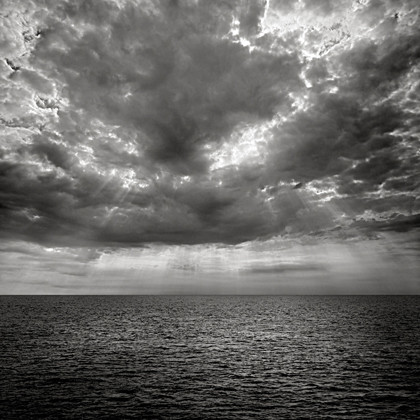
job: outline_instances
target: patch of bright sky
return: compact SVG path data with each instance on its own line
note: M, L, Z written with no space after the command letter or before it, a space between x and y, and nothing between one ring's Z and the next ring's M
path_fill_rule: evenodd
M339 14L332 13L328 15L317 14L303 9L303 4L297 6L297 10L292 13L283 13L272 8L268 0L261 23L261 31L259 36L269 33L274 33L279 36L298 31L300 33L299 42L300 53L305 60L311 61L329 53L341 43L354 41L355 39L365 35L365 29L370 30L362 20L358 19L357 12L362 9L358 2L353 2L353 7L341 10ZM293 112L289 115L277 115L269 122L264 124L248 125L244 128L237 128L228 141L224 142L221 148L211 151L209 156L213 163L209 169L213 170L232 165L239 165L244 162L256 160L263 163L267 154L267 148L259 147L259 143L265 145L269 136L269 131L273 126L286 121L296 113L306 110L309 106L310 97L306 91L297 93L293 92L289 94L293 102ZM238 42L245 46L251 46L253 41L239 37L239 23L238 19L233 19L229 35L238 38ZM301 77L306 87L310 89L311 85L303 70ZM322 42L312 40L313 36L317 37L322 36ZM331 92L338 88L331 87Z
M231 165L251 164L255 163L262 164L266 159L269 153L267 143L272 134L269 132L276 123L275 119L266 123L246 124L241 127L237 127L227 140L210 151L209 155L209 159L213 162L210 167L211 171Z

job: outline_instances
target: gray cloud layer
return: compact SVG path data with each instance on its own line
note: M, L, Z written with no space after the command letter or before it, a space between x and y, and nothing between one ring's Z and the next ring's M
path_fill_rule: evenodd
M419 7L415 1L371 1L364 4L321 0L304 2L186 1L92 2L6 2L2 12L0 84L5 96L0 111L1 136L0 153L0 223L2 236L59 245L138 245L148 242L187 243L223 242L233 243L280 234L306 235L354 227L363 236L370 231L418 227L420 68Z

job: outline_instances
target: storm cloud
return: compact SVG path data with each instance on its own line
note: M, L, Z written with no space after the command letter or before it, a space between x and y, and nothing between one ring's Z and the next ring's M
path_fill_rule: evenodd
M172 244L236 243L279 236L310 238L315 235L336 237L338 232L350 232L363 239L374 237L374 232L410 230L418 228L419 200L420 49L419 8L416 1L368 1L364 2L294 1L57 1L40 1L4 2L1 13L0 42L0 86L4 94L0 110L0 236L6 240L27 240L53 246L134 247L153 242ZM279 271L294 270L294 266L279 266Z

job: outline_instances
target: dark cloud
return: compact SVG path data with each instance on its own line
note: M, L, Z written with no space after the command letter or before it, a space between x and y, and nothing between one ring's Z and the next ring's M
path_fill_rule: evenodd
M418 138L420 95L419 83L420 43L416 2L371 1L354 5L326 0L297 2L197 1L175 1L113 2L5 2L0 47L0 84L5 97L0 113L2 140L0 147L0 236L57 245L114 246L140 246L146 242L191 243L221 242L235 243L278 235L313 235L345 231L352 222L352 231L364 238L368 232L417 228L419 171ZM371 219L361 222L367 213Z
M50 163L56 167L66 170L70 169L74 160L69 155L65 149L56 144L43 141L43 136L39 136L39 141L35 142L31 149L31 152L40 157L46 159Z
M307 272L322 271L327 271L327 269L324 265L320 264L302 263L297 264L285 263L280 263L282 264L263 266L257 266L249 268L243 271L248 274L269 274L293 272L302 272L309 271Z
M355 222L355 226L371 230L373 227L374 230L385 231L406 232L415 228L420 228L420 217L418 214L413 216L407 216L396 213L392 213L386 220L374 220L376 219L364 220L363 218Z
M110 12L98 23L90 20L91 9L80 8L67 13L74 19L83 19L92 24L91 28L79 31L57 20L49 24L54 28L38 43L34 59L51 76L59 76L69 88L68 94L72 104L98 118L120 125L137 129L136 146L156 163L167 165L171 171L186 173L206 170L206 161L200 148L203 143L220 140L220 135L229 133L242 118L270 118L279 107L291 105L287 92L301 83L298 76L300 64L297 52L279 55L257 50L252 52L245 46L226 38L229 26L221 28L215 21L225 8L221 7L217 12L212 8L208 25L200 24L209 11L206 6L171 5L163 1L160 8L147 13L144 8L138 8L128 5L121 10ZM241 7L239 17L249 32L261 13L249 6L250 11ZM234 18L234 10L229 10L230 19Z

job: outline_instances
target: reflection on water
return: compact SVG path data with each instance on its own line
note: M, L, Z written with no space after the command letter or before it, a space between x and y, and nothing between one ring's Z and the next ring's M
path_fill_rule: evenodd
M266 297L86 296L4 297L0 298L0 350L1 364L0 389L2 418L103 418L117 416L121 418L303 418L382 418L419 417L417 398L420 358L420 326L418 316L419 297L386 296L312 297Z

